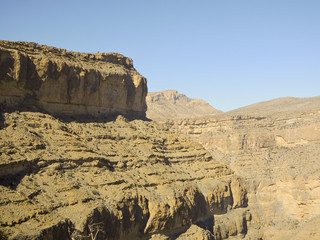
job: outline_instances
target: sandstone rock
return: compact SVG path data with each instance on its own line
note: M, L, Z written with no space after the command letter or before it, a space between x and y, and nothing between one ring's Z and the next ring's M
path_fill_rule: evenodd
M152 122L137 120L129 121L122 116L113 121L82 122L70 121L62 121L47 114L35 112L21 112L3 113L3 126L0 130L0 221L4 231L13 239L81 239L95 236L99 239L173 239L179 237L183 239L212 239L215 215L234 211L242 208L247 209L247 201L246 190L241 180L226 166L214 160L202 146L176 134L167 131L165 127ZM34 143L41 143L41 147L34 147Z
M146 99L148 107L147 113L147 117L154 120L174 119L178 119L194 117L210 116L215 115L222 113L221 111L217 110L203 100L199 99L189 99L186 95L178 93L176 90L166 90L168 91L156 92L149 92Z
M260 227L260 223L258 219L255 218L258 216L253 216L248 210L244 209L236 209L238 210L228 212L227 214L215 216L214 230L214 234L215 240L229 239L262 239L262 233L259 231Z
M31 110L43 110L52 114L65 115L88 115L103 116L118 113L129 115L135 115L139 117L145 116L146 106L145 98L147 94L147 90L146 79L139 74L134 68L131 59L115 53L101 53L91 54L72 52L57 48L40 45L34 43L18 42L0 41L0 105L8 109L27 108Z
M317 236L317 231L311 228L313 220L320 216L319 206L320 200L319 190L320 182L319 148L320 140L320 110L319 97L314 98L302 99L287 98L254 105L249 107L209 118L204 118L162 121L170 130L188 137L201 143L212 155L216 159L227 164L236 174L244 178L248 191L248 204L260 228L253 228L253 233L248 226L247 237L258 232L265 239L297 239L290 233L304 231L298 236ZM214 223L225 233L221 235L222 239L231 233L235 233L236 227L230 228L228 224ZM236 226L233 217L230 218L231 226Z
M190 239L197 240L214 240L214 237L210 231L206 230L195 225L191 225L191 227L184 233L180 235L177 239L178 240L186 240Z

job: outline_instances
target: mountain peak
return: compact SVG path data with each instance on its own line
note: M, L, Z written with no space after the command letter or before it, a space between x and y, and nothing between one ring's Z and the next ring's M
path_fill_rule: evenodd
M156 120L172 119L200 117L216 115L222 113L222 112L214 108L207 102L201 99L193 99L188 97L184 94L178 93L178 90L165 90L167 91L153 92L148 93L146 100L148 105L147 116L149 118Z

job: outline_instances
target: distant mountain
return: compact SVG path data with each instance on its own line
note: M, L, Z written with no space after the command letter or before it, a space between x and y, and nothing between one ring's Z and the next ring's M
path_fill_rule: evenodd
M280 98L262 102L257 103L247 106L240 108L227 112L227 114L254 114L269 115L278 113L291 112L310 110L316 108L320 108L320 97L302 98L288 97Z
M212 116L223 112L214 108L209 104L205 101L201 99L192 99L183 94L178 93L177 90L166 90L168 91L153 92L149 92L146 99L147 104L148 108L147 111L147 117L154 120L175 119Z

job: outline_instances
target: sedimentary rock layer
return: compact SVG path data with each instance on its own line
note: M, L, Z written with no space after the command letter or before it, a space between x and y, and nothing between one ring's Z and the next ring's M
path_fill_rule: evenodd
M319 233L311 225L319 223L320 209L320 109L317 98L312 98L299 101L298 107L287 106L283 113L276 111L268 111L263 114L259 111L255 114L242 114L232 115L232 113L205 119L169 120L164 123L173 131L186 136L201 143L212 155L216 159L227 164L236 174L246 179L248 190L248 200L253 212L259 215L261 227L265 239L294 239L292 232L301 233L298 239L318 239ZM299 108L300 104L307 104L311 108L304 110ZM309 237L301 238L302 234ZM271 108L269 102L267 107Z
M135 115L141 117L145 116L146 106L145 98L147 94L147 86L146 79L135 70L131 59L116 53L98 53L92 54L72 52L57 48L40 45L34 43L18 42L0 41L0 105L8 109L27 108L34 110L41 110L46 111L52 114L67 115L108 115L111 113L118 113L130 115Z
M100 119L88 123L64 122L47 114L34 112L4 113L1 123L0 138L0 216L1 230L14 239L91 239L95 236L99 239L211 239L224 239L229 236L245 237L250 226L255 226L259 221L248 211L246 192L242 180L223 164L214 160L202 146L176 134L170 132L164 127L155 123L139 120L129 121L120 116L114 121L106 122ZM255 231L251 236L259 240L259 232Z

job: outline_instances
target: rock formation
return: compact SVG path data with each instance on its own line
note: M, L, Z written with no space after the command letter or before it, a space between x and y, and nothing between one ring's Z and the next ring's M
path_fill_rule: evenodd
M222 113L222 112L214 108L203 100L199 99L189 99L186 95L178 93L176 90L166 90L168 91L156 92L149 92L146 99L148 107L147 113L147 117L153 120L177 119L197 117L207 117L215 115Z
M72 52L57 48L40 45L34 43L18 42L0 41L0 105L8 109L27 108L33 107L33 109L46 111L52 114L79 115L106 115L114 112L129 115L136 115L142 117L145 115L146 107L145 99L147 92L146 79L139 74L134 68L131 59L115 53L99 53L91 54Z
M229 237L240 238L260 239L259 219L248 207L247 191L241 178L237 177L226 165L218 162L199 144L171 132L165 127L154 122L124 117L120 115L116 118L109 116L114 112L130 115L144 116L145 112L146 80L136 72L130 59L117 54L94 54L74 53L59 49L28 43L15 43L2 41L0 52L0 97L2 105L0 124L0 238L7 236L11 239L111 239L225 239Z
M216 159L227 164L237 175L243 177L246 181L248 192L248 202L251 209L251 214L257 214L264 239L319 239L320 231L313 226L318 226L320 214L320 166L319 162L320 150L320 106L319 97L301 99L289 98L279 99L264 103L260 103L215 117L207 118L176 120L168 120L163 123L173 131L186 136L201 143L212 155Z
M225 236L243 236L247 234L247 225L257 225L257 220L248 212L246 191L240 178L224 165L214 160L201 146L167 130L162 126L155 123L138 120L129 121L120 116L115 121L82 123L74 122L63 122L49 115L35 112L4 113L3 126L0 132L0 220L3 231L9 234L10 238L19 239L31 238L40 239L84 239L80 236L99 235L99 239L174 239L187 239L189 235L209 236L203 239L212 239L214 234L217 239L225 239ZM231 223L237 226L236 231L226 231L224 225L229 224L222 220L224 215L232 216L234 210L238 213ZM258 229L253 236L259 236Z

